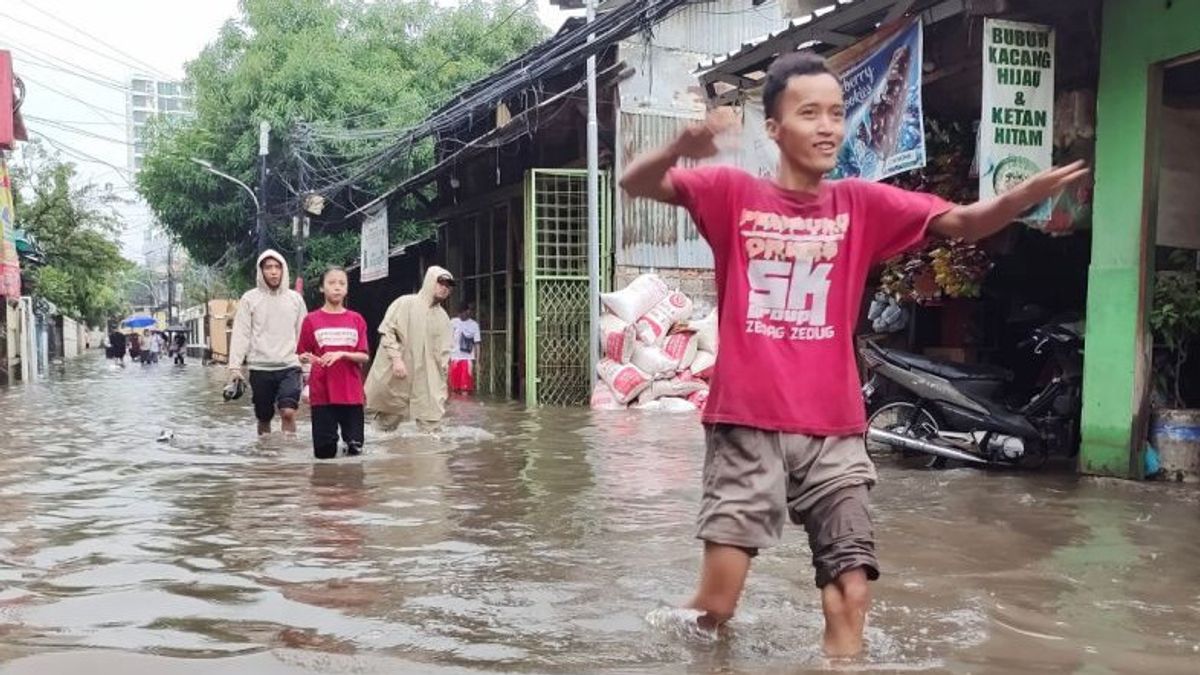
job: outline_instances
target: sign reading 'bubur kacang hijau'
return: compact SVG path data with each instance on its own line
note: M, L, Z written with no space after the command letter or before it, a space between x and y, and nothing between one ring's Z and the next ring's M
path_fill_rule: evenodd
M982 109L980 131L980 200L1004 193L1033 175L1050 167L1052 163L1055 49L1055 36L1052 28L1040 25L992 19L986 19L984 26L983 55ZM1052 204L1048 201L1021 215L1025 222L1039 222L1049 220Z

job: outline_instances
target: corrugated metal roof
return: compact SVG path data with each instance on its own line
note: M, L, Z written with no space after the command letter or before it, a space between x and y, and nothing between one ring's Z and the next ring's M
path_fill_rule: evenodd
M745 42L737 49L716 57L702 61L697 65L700 71L708 70L735 57L747 53L762 44L774 39L785 36L791 32L809 25L836 12L840 9L856 3L862 6L868 3L877 4L884 8L891 5L896 0L838 0L828 5L818 8L812 12L790 19L782 29L766 33Z

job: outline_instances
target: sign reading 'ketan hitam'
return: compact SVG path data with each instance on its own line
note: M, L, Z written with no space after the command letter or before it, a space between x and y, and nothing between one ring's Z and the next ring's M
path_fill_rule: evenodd
M987 199L1006 192L1033 175L1052 166L1055 46L1055 36L1052 28L1040 25L992 19L986 19L984 26L983 55L982 111L980 131L980 199ZM1023 214L1021 220L1032 223L1049 220L1052 204L1048 201Z

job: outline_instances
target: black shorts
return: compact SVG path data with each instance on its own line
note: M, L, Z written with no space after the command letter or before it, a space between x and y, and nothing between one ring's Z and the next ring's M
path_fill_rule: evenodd
M256 417L259 421L268 422L273 419L276 408L294 410L298 408L302 387L302 372L299 366L275 371L250 370L249 383L252 390L252 400Z

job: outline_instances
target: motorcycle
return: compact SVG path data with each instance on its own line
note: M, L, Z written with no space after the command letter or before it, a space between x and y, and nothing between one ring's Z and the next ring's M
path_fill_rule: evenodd
M887 348L868 340L861 343L859 351L869 373L862 391L870 413L866 440L870 453L894 453L930 468L943 468L951 461L980 466L1003 465L1036 468L1044 464L1052 450L1072 453L1077 449L1082 392L1082 323L1050 322L1035 329L1017 348L1048 357L1043 379L1023 403L1012 403L1014 373L996 366L960 364ZM901 394L883 402L872 400L886 383Z

